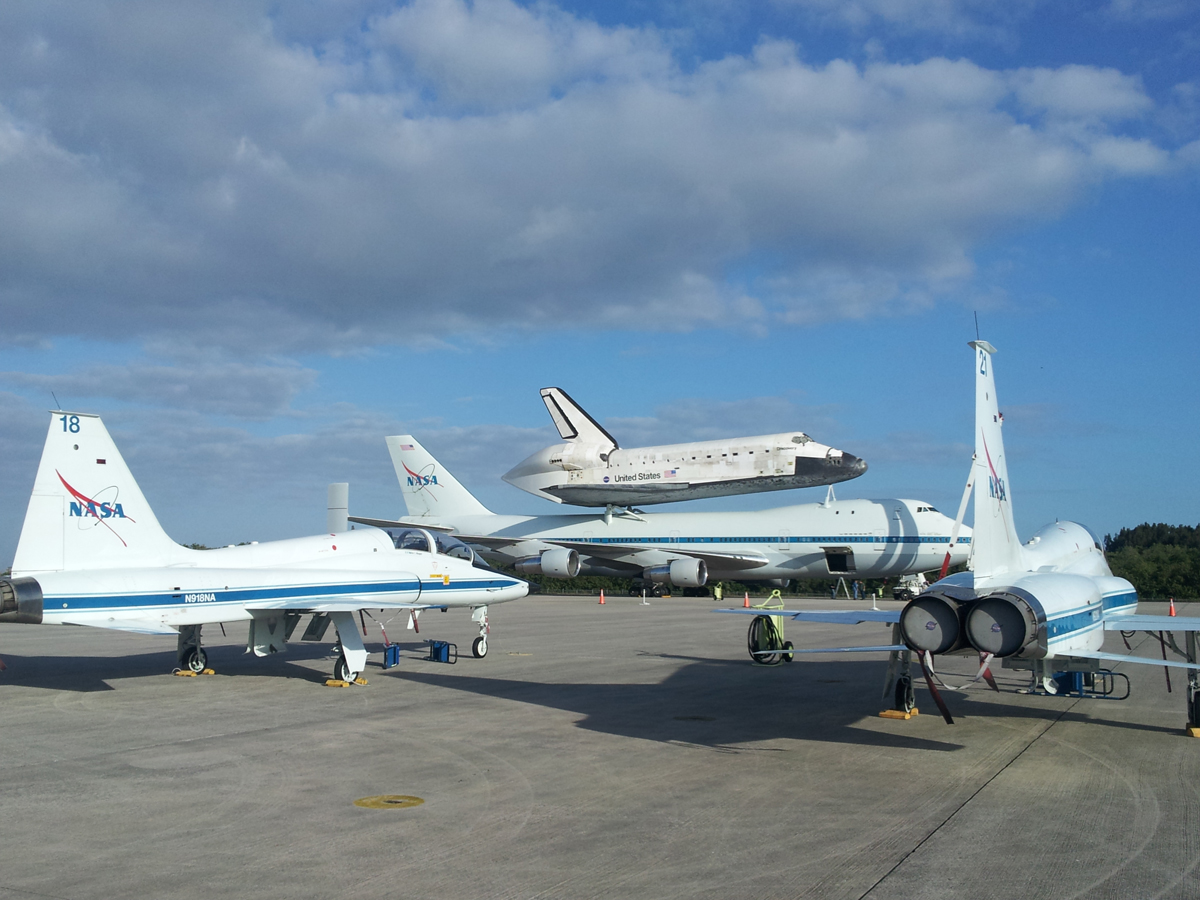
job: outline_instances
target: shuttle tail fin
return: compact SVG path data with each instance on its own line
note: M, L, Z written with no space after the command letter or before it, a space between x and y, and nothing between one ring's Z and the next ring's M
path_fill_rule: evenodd
M548 387L539 392L560 435L564 440L606 444L610 445L608 449L619 449L619 445L613 437L577 404L565 391L556 387Z
M184 551L164 532L99 416L53 410L46 441L13 564L13 575L49 571L169 565Z
M491 513L411 435L388 436L386 440L402 491L408 515L412 517L429 516L490 515Z
M987 341L974 341L969 344L975 349L976 389L976 404L974 494L974 525L972 531L972 550L973 568L976 578L1025 570L1020 542L1016 534L1002 433L1003 420L998 408L992 359L997 350Z

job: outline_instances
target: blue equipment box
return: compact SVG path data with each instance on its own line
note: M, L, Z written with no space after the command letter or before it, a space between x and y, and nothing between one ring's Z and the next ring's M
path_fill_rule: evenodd
M388 669L398 665L400 657L400 648L398 644L391 644L384 648L384 659L383 668Z
M429 654L427 658L430 661L454 664L457 662L457 646L450 642L434 640L429 640Z

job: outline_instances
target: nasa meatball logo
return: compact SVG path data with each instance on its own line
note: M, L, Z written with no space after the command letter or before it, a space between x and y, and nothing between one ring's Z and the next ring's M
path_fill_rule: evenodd
M609 476L604 476L603 481L606 485L610 480Z
M129 546L114 528L112 523L121 520L136 524L135 520L125 513L123 505L119 500L119 489L115 484L105 487L89 496L76 489L56 469L55 473L72 498L68 506L68 517L80 518L79 527L83 529L102 525L125 546Z
M434 496L431 487L442 487L438 482L436 471L436 465L431 463L422 469L421 473L414 472L407 465L402 463L407 474L406 481L408 487L412 488L414 493L425 491Z
M935 621L931 620L926 623L926 630L932 631L936 629L937 625Z

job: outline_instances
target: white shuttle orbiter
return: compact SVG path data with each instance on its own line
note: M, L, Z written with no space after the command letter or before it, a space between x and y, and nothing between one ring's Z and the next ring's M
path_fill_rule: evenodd
M621 450L616 440L559 387L542 388L540 394L564 443L548 446L527 458L503 476L505 481L532 494L561 503L592 507L646 505L714 497L827 485L855 478L866 471L866 463L857 457L812 440L807 434L797 432Z

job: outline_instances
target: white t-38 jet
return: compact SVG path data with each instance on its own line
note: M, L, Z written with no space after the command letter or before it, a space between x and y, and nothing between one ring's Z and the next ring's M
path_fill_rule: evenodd
M495 560L514 565L519 573L571 578L581 573L641 578L649 582L687 588L718 579L771 581L807 578L895 576L936 569L946 556L952 521L925 502L910 500L835 500L750 512L641 513L632 511L542 516L497 515L488 510L410 435L387 437L408 514L403 521L350 517L352 521L389 528L441 529L478 548ZM955 562L966 561L966 539L955 551Z
M913 709L911 680L907 672L912 653L917 655L933 698L948 723L953 720L937 689L932 659L939 654L978 654L981 668L973 683L985 678L995 688L988 666L998 657L1006 667L1032 670L1034 690L1052 694L1065 691L1084 696L1109 696L1114 677L1124 677L1105 668L1108 663L1138 663L1188 669L1188 730L1200 735L1200 662L1196 639L1200 618L1137 614L1138 594L1128 580L1113 576L1097 537L1082 525L1063 520L1044 527L1023 545L1017 537L994 376L994 347L986 341L971 341L976 384L975 455L958 517L960 523L972 488L975 512L970 571L943 577L898 611L781 611L772 614L802 621L853 624L870 621L894 624L892 645L791 651L797 653L891 651L893 660L885 693L902 713ZM1106 632L1147 631L1161 643L1163 659L1102 651ZM779 647L765 646L755 655L778 659ZM1185 646L1180 648L1172 632L1182 632ZM1181 659L1166 659L1168 647ZM717 612L744 613L741 608Z
M487 606L527 595L528 583L436 551L432 538L424 550L398 549L386 533L371 529L198 551L175 544L160 526L99 416L54 410L10 577L0 578L0 622L89 626L152 634L178 634L178 664L199 673L207 660L199 639L202 625L249 620L248 649L260 657L283 649L303 614L313 616L304 637L319 641L332 621L342 650L333 671L336 679L355 683L368 658L353 613L366 609L419 610L470 606L481 626L475 655L486 654Z
M614 438L559 387L542 388L541 396L564 443L542 448L501 477L524 491L555 502L592 507L643 505L835 484L860 476L868 467L862 459L818 442L799 432L637 448L620 448Z

